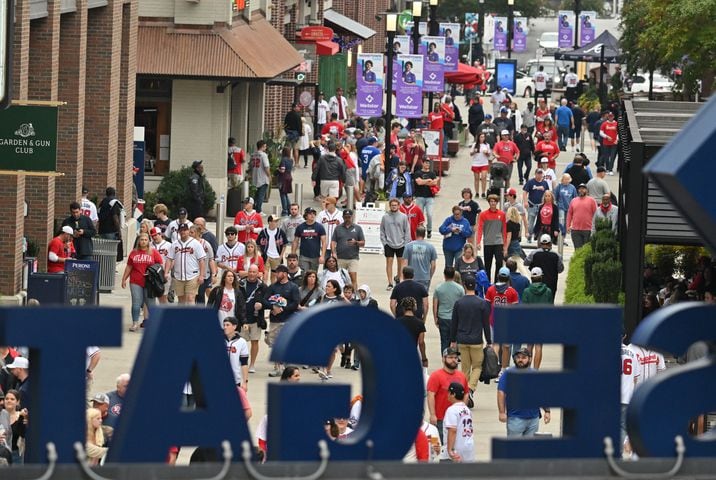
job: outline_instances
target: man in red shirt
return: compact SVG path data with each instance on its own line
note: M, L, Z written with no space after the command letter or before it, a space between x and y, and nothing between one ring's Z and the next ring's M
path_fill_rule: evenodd
M488 288L485 294L485 300L489 302L492 306L490 316L490 324L494 329L494 313L496 307L519 303L519 296L516 290L509 285L510 272L507 267L501 267L499 270L496 283ZM501 363L503 370L509 366L510 348L510 344L504 344L500 345L495 345L495 351L499 356L501 350Z
M430 423L436 426L443 445L445 439L442 438L443 427L442 425L445 413L450 404L448 398L448 391L449 385L453 382L457 382L462 384L466 391L468 391L468 384L465 375L460 371L458 371L458 358L460 354L457 349L447 348L442 352L443 364L443 368L435 371L429 376L427 384L427 398L428 408L430 415Z
M497 160L507 165L508 169L507 183L506 188L510 188L510 180L512 175L513 165L519 155L519 149L515 143L510 138L509 130L501 130L500 141L496 143L493 149L493 153L497 158Z
M596 166L605 166L607 170L607 175L613 175L613 167L617 151L618 135L618 127L617 123L614 119L614 114L610 111L607 115L607 120L602 122L599 133L601 141L601 153Z
M254 202L253 198L247 197L244 202L244 209L237 213L234 220L234 226L238 232L237 240L243 244L244 244L250 239L256 240L260 232L263 228L263 223L261 215L253 208Z
M235 138L230 137L228 141L228 154L231 158L234 164L234 168L228 168L232 161L228 161L227 169L228 179L230 184L237 186L243 181L243 168L245 161L245 154L244 150L237 146Z
M544 124L545 119L551 118L551 113L544 99L539 99L538 107L535 113L535 129L537 133L543 133L545 129Z
M322 135L331 135L337 139L343 138L345 128L343 122L339 121L337 113L332 113L330 119L331 121L325 124L322 129L321 132Z
M540 154L543 153L547 155L549 168L556 170L556 160L560 154L559 146L552 139L552 132L544 132L544 139L538 142L535 148L535 157L539 158Z
M426 220L423 212L419 206L413 202L413 195L406 192L403 196L403 202L400 206L400 212L404 213L408 218L410 229L411 241L416 240L416 231L419 225L424 225Z
M54 237L50 242L48 246L48 252L47 273L58 273L64 271L64 264L67 259L72 257L74 250L72 241L73 235L73 229L69 226L63 226L58 236Z

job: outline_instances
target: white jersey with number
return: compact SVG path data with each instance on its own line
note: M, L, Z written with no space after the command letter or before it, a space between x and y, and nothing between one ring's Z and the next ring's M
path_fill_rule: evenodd
M535 89L538 93L547 89L547 82L548 78L547 74L543 71L538 71L533 75L533 80L535 84Z
M636 353L636 355L642 369L642 376L638 379L637 384L639 384L647 380L656 376L660 372L666 369L663 355L636 345L631 345L631 347Z
M234 270L238 272L238 263L239 257L243 256L245 252L245 245L239 242L237 242L232 246L227 243L224 243L218 246L215 259L218 264L223 264L227 265Z
M165 264L169 254L171 248L171 244L163 239L158 243L151 242L151 246L161 255Z
M330 249L330 242L337 226L343 223L343 216L342 212L336 209L332 214L325 209L318 213L316 220L323 226L326 232L326 244L328 249ZM335 252L332 253L335 257Z
M622 366L621 379L621 404L629 404L635 388L642 374L642 368L637 357L637 354L632 345L621 345L621 362Z
M225 339L228 357L234 376L237 386L243 382L241 369L242 365L241 361L242 357L246 363L249 357L249 348L247 342L238 334L231 339Z
M97 207L93 202L86 198L82 198L80 204L81 202L81 213L86 216L90 218L92 222L97 222L98 218Z
M173 262L172 274L175 279L183 281L191 280L199 276L200 270L200 263L206 256L205 250L197 240L193 238L189 238L185 243L180 240L172 243L168 256Z
M475 448L473 434L473 424L471 412L464 402L458 402L453 404L446 410L443 422L443 433L444 447L443 459L450 459L447 449L448 428L456 428L456 436L453 448L460 457L462 462L475 462Z
M578 85L579 79L576 73L569 73L565 75L564 80L565 84L567 88L576 88Z

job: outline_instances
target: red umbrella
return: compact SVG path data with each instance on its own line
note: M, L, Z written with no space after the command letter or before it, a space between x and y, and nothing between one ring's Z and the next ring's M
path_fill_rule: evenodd
M454 84L459 84L464 85L468 88L474 88L475 85L480 85L483 81L487 81L489 79L490 73L481 69L475 68L459 62L457 71L449 72L445 72L444 77L446 82Z

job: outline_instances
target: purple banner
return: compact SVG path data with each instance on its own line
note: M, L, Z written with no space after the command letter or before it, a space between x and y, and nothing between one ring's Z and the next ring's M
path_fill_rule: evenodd
M362 117L382 116L383 112L383 89L384 79L383 58L383 54L365 53L357 54L356 75L357 79L356 102L356 106L355 110L356 114Z
M444 72L445 50L445 37L439 37L423 36L421 38L420 53L425 57L423 77L423 90L427 92L444 92Z
M527 19L524 17L517 17L514 19L513 32L513 52L525 52L527 49L527 38L529 31Z
M507 17L494 17L494 25L493 44L494 50L499 51L507 51L507 36L508 32L507 23Z
M569 11L559 11L558 20L559 23L558 28L558 48L563 49L571 49L574 45L574 32L575 16L573 12Z
M392 74L393 81L392 85L394 90L397 88L398 82L399 73L401 70L397 58L399 54L410 54L410 37L407 35L399 35L395 37L393 45L393 49L395 56L395 60L393 64L393 76Z
M593 11L584 11L580 16L580 46L585 46L594 41L595 37L595 27L594 23L597 17L597 13Z
M439 23L440 35L445 38L445 52L444 71L449 72L456 71L459 60L459 45L460 29L461 25L457 23Z
M420 118L422 114L423 61L423 55L414 55L402 54L398 56L398 78L396 94L396 102L395 117Z

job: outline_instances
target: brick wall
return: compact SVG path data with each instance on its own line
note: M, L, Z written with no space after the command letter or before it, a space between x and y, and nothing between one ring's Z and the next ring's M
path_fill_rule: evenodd
M264 114L264 130L274 132L283 125L283 120L293 101L293 87L274 86L266 87ZM273 5L270 22L275 29L280 33L285 36L287 35L287 30L284 24L284 16L288 12L285 0L277 0ZM290 34L295 36L295 33Z
M137 44L138 0L132 0L122 6L121 56L119 90L119 108L116 185L118 196L128 208L131 204L133 151L135 98L136 88Z
M41 19L33 20L30 25L30 52L28 97L32 100L57 100L58 86L60 30L60 12L61 0L49 0L48 5L48 16Z
M56 212L63 218L69 214L69 205L57 205L57 210L54 202L48 202L48 199L53 199L55 195L55 177L27 176L25 187L25 199L28 210L28 216L24 218L25 234L29 240L36 242L39 248L38 259L38 271L46 271L47 257L47 245L54 235L53 224Z
M122 26L122 0L109 0L107 6L91 9L88 14L87 35L87 57L85 95L85 127L87 131L84 140L84 159L83 182L92 191L102 192L108 186L116 186L118 135L119 103Z
M17 0L15 4L15 16L13 66L13 78L12 95L13 99L26 100L28 96L28 84L30 24L29 18L30 4L30 0Z
M0 189L3 193L4 200L0 204L0 215L10 227L0 238L0 248L4 253L0 258L0 295L15 295L20 291L22 284L22 249L23 227L23 200L25 196L25 185L26 177L21 175L1 175L0 180Z
M58 97L67 104L59 108L58 129L57 168L65 176L57 178L57 186L55 194L55 203L65 205L80 197L84 169L85 109L86 60L87 42L87 15L86 0L77 0L77 11L61 15L60 25L59 67ZM91 189L90 195L102 198L105 186L100 189Z

